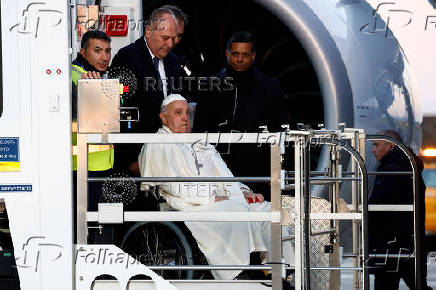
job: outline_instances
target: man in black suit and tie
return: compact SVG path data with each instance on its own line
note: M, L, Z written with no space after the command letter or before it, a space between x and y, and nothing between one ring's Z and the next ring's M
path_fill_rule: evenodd
M178 26L183 25L182 20L171 8L163 7L154 10L151 15L149 21L145 27L145 35L133 43L119 50L113 60L111 67L113 68L118 67L125 68L133 72L137 81L137 90L131 97L125 100L123 106L130 107L138 107L140 120L137 122L122 122L121 132L126 133L154 133L161 125L158 115L160 111L160 105L166 96L173 92L180 93L180 88L172 84L179 84L178 78L182 76L181 68L178 57L174 54L170 52L176 44L178 39ZM141 146L137 144L117 146L117 158L115 164L116 168L125 171L128 167L130 172L139 175L137 159Z

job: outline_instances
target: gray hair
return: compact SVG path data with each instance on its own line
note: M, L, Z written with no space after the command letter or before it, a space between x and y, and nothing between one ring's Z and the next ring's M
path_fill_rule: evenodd
M160 113L164 113L162 114L167 115L168 111L168 107L169 103L168 105L161 105L160 109Z
M181 10L181 9L174 5L164 5L159 8L164 9L166 9L172 11L175 16L182 21L185 26L188 24L188 15Z
M159 7L152 11L149 20L146 24L151 25L153 26L157 24L164 14L168 14L172 17L176 24L177 26L177 17L175 12L171 9L163 7Z

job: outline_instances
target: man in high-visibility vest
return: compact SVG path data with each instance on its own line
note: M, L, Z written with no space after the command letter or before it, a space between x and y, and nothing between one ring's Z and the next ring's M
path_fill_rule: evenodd
M106 73L111 59L111 48L110 44L111 40L104 32L96 30L90 30L83 35L81 43L81 50L72 64L72 77L73 89L72 96L73 142L73 170L77 171L77 152L76 148L77 140L77 83L79 79L99 79ZM94 177L107 176L111 174L111 170L114 162L114 151L112 145L89 145L88 152L88 167L89 175ZM96 184L90 183L89 188L88 208L96 209L96 205L101 192L101 184Z

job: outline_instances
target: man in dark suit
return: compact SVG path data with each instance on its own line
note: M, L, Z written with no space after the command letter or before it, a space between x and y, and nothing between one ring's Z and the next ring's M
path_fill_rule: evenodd
M413 226L414 217L412 212L387 212L371 211L368 216L369 248L371 254L412 254L414 245L413 237L414 233ZM400 260L392 258L388 259L384 257L369 260L371 272L375 276L374 289L399 289L399 284L401 277L410 289L415 289L414 282L415 277L414 258ZM368 204L413 204L413 181L411 177L396 175L377 175L372 192L369 198ZM390 142L378 140L374 141L372 152L379 163L376 172L389 172L412 171L410 161L402 151ZM423 165L418 156L413 156L418 166L418 172L416 180L419 184L420 189L417 193L419 197L415 210L419 212L421 221L425 220L425 186L421 174ZM427 284L426 280L427 272L425 243L421 240L421 273L422 289L432 289ZM386 135L402 142L400 135L396 131L386 130L377 133L381 135ZM418 229L421 233L421 237L425 236L424 221Z
M228 41L226 52L227 66L212 78L220 80L221 87L213 87L206 93L199 96L194 119L194 132L240 132L255 133L263 131L258 127L265 125L271 133L281 131L281 125L286 123L286 115L283 92L277 79L263 73L253 66L256 55L256 44L254 38L250 33L244 31L234 32ZM223 144L218 148L223 158L235 176L270 176L270 152L267 146L258 146L254 144ZM249 185L252 190L264 194L267 200L270 200L269 184L255 183ZM226 80L232 84L231 89L226 86Z
M175 80L182 76L179 58L171 52L178 39L178 27L181 23L180 18L169 8L162 7L154 10L151 15L149 21L145 27L145 35L133 43L121 49L114 57L111 67L114 68L118 67L130 70L135 76L137 83L137 91L124 101L123 106L128 107L137 107L139 111L139 122L122 122L121 132L126 133L148 133L155 132L161 125L159 118L160 105L165 96L173 92L180 93L179 88L171 84L179 84ZM139 174L137 163L137 158L140 152L141 146L137 144L116 146L118 155L115 164L116 168L123 171L128 168L130 173Z

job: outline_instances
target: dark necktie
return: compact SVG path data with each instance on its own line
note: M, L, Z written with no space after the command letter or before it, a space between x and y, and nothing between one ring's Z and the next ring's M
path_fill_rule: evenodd
M153 60L154 66L156 70L158 77L157 81L158 83L158 87L161 92L163 90L163 86L159 70L159 59L157 57L153 57Z
M160 80L159 65L159 59L156 57L154 57L153 60L154 66L158 75L158 76Z

